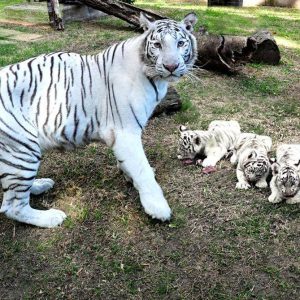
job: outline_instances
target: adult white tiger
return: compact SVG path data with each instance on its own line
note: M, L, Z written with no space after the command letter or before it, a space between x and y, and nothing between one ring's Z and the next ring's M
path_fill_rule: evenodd
M30 193L39 194L51 188L54 182L50 179L35 179L40 162L42 150L55 147L73 148L93 140L103 141L113 149L120 167L132 180L139 193L141 202L147 214L164 221L170 218L171 211L144 153L141 138L142 131L155 107L166 94L168 82L176 80L185 74L192 66L196 58L196 41L191 32L197 20L195 14L191 13L181 23L171 20L163 20L152 22L142 15L139 20L145 32L141 35L111 46L99 55L83 56L73 53L54 53L40 56L3 68L0 73L0 176L4 195L1 210L8 218L42 227L53 227L62 223L66 216L62 211L54 209L43 211L31 208L29 204Z

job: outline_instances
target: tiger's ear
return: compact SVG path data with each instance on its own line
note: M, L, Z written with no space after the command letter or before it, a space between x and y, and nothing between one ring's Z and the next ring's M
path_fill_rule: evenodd
M274 162L271 166L273 175L278 174L279 168L279 164L275 162L275 164Z
M139 24L140 22L140 27L145 31L146 31L154 27L154 21L153 23L150 19L149 20L147 16L142 13L140 13Z
M181 23L186 30L190 32L193 32L194 28L194 26L198 20L198 19L195 13L193 12L188 14L187 14L181 22Z
M180 132L183 132L188 130L186 126L182 125L180 125L179 128Z

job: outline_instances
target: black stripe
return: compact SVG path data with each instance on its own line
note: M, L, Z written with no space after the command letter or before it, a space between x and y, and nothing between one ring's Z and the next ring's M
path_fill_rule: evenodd
M118 46L120 45L118 44L116 44L113 52L112 57L111 64L113 64L115 56L116 51Z
M122 49L121 47L122 51L122 56L124 59L124 49L125 43L128 41L124 41L122 44Z
M47 90L47 112L46 119L43 126L43 130L46 136L47 134L45 128L48 122L50 113L50 93L53 82L53 72L54 62L54 58L52 55L51 59L50 72L50 82L49 86Z
M155 92L156 96L156 102L158 102L159 101L158 96L158 91L156 86L152 78L147 77Z
M40 77L40 83L42 81L43 75L41 69L40 64L36 65L38 66L38 69Z
M84 97L82 89L81 91L81 99L82 109L86 118L87 114L84 106Z
M96 65L97 63L98 70L100 74L100 77L102 77L102 74L99 62L99 54L97 57Z
M35 138L36 138L38 137L24 127L18 120L14 114L10 111L9 114L10 112L10 114L21 128Z
M119 112L116 100L116 97L115 96L113 82L111 86L112 92L112 94L114 102L116 109L120 122L122 129L123 127L121 116Z
M31 97L30 104L31 106L36 95L37 89L37 78L35 75L35 84L32 96Z
M9 85L9 77L7 72L7 90L10 101L12 105L13 108L14 106L14 105L11 91Z
M142 131L143 129L143 127L140 123L131 105L132 104L129 104L131 111L137 123L141 129Z
M31 67L33 60L34 62L35 58L33 59L28 62L28 66L30 75L30 80L29 85L28 92L30 91L33 79L32 66Z
M36 121L36 125L38 128L38 119L40 112L40 106L41 98L40 96L38 102L37 106L36 119L35 117Z
M60 81L61 67L61 63L58 63L58 83Z
M113 121L113 122L115 126L115 119L112 107L111 99L110 86L110 79L108 74L108 89L107 87L108 93L108 97L110 108Z
M73 139L76 144L76 136L78 128L79 120L77 117L77 105L75 105L74 114L74 123L75 125L73 133Z
M102 60L103 65L103 69L104 75L105 85L107 85L106 70L105 56L103 52L103 62Z
M66 90L67 78L67 72L66 65L66 61L64 61L64 87Z
M60 103L60 107L58 112L55 118L54 127L55 125L55 131L59 128L62 122L62 103ZM60 116L60 122L58 126L58 123L58 116Z
M87 55L86 58L86 64L88 68L89 77L90 83L89 85L91 97L92 95L92 79L90 67Z
M95 115L96 121L98 126L100 126L100 122L98 118L98 111L96 107L96 110Z
M84 71L85 67L84 62L82 56L80 56L81 60L81 83L83 91L84 97L86 97L86 92L84 84Z
M9 129L13 132L15 133L19 133L11 127L5 122L4 122L2 118L0 116L0 122L1 122Z
M20 96L20 103L23 108L23 103L24 93L24 89L23 89Z
M0 158L0 162L1 162L7 165L20 170L28 171L32 171L36 172L36 169L29 168L22 165L16 164L13 163L2 158Z
M71 76L71 85L73 88L74 84L74 77L73 70L74 69L70 68Z

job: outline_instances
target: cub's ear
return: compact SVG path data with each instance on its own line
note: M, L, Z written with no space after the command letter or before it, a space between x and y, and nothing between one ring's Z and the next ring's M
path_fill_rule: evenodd
M274 162L271 166L273 175L278 174L279 170L279 164L275 162L275 164Z
M186 30L190 32L193 32L194 28L194 26L198 20L198 19L195 13L193 12L188 14L187 14L181 22L181 23Z
M144 31L146 31L154 27L154 22L151 21L147 16L142 13L141 12L139 20L140 26Z
M186 126L182 125L180 125L179 128L180 132L183 132L188 130Z
M248 159L251 159L257 157L257 155L256 151L250 151L252 152L248 155Z

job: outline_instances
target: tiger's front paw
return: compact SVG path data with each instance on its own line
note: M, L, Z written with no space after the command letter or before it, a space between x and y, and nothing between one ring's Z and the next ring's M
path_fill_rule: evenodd
M245 182L237 182L236 187L236 189L245 189L245 190L250 188L251 187L249 183Z
M160 221L165 221L170 220L171 216L171 210L167 202L164 198L157 198L154 196L145 196L141 199L145 212L152 217L152 218L162 220Z

